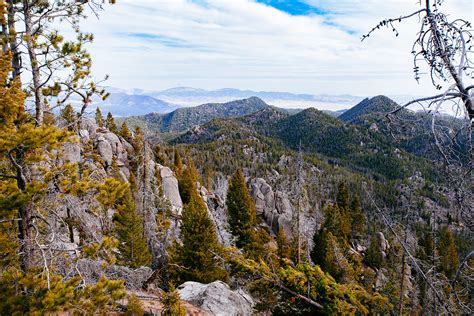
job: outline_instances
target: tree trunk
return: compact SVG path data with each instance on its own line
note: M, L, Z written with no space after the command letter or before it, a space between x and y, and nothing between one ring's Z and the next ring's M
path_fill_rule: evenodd
M20 243L20 251L19 255L20 259L20 266L23 272L29 271L33 265L33 232L31 226L31 221L33 205L30 201L27 204L20 207L19 210L19 218L18 225L19 231L18 235ZM17 185L20 191L24 192L27 188L27 184L22 163L24 158L24 154L21 150L17 150L15 159L10 153L10 158L16 169L17 177Z
M29 0L23 0L23 9L25 28L25 39L30 60L32 74L33 84L33 91L35 103L35 113L36 125L40 127L43 123L44 117L44 105L41 93L41 77L40 70L35 50L35 43L33 31L32 13L30 7Z
M21 72L21 54L15 29L15 9L13 0L8 0L8 34L10 37L8 42L10 43L10 49L12 53L12 63L13 73L12 71L13 78L19 77Z

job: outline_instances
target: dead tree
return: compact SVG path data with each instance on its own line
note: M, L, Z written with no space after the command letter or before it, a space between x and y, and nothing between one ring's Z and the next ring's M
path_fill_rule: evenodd
M473 162L474 154L473 145L474 109L474 86L468 82L474 78L474 65L471 59L474 51L472 46L473 32L470 22L462 19L449 19L447 15L441 11L442 0L419 0L420 9L407 15L383 20L361 38L365 41L374 32L385 27L389 28L398 36L397 24L409 19L418 18L420 27L412 48L415 78L418 82L421 78L422 67L427 68L432 85L443 92L435 95L415 99L386 114L390 125L396 114L413 105L421 106L430 116L433 145L445 172L447 187L451 188L455 196L457 216L469 229L474 230L474 222L471 207L474 202L472 193L473 189L472 181L474 166ZM441 118L446 118L442 111L454 114L448 124L441 123Z

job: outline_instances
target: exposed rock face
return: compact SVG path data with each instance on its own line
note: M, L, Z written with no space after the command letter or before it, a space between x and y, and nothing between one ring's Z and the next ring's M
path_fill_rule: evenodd
M288 197L285 193L278 191L274 192L271 186L262 178L250 179L250 192L256 203L257 215L263 217L266 223L272 228L275 233L277 233L280 227L284 229L287 234L291 234L291 222L293 211L293 209Z
M228 183L227 178L220 174L216 177L215 188L215 192L209 192L205 187L201 186L199 190L204 202L205 202L209 213L215 225L219 242L226 246L231 246L232 235L230 232L228 225L228 216L225 204L226 195L228 187Z
M382 232L378 232L377 234L377 238L379 243L379 248L381 252L383 257L386 258L388 252L390 248L389 242L385 239L384 235Z
M140 290L145 282L152 275L153 271L150 267L141 267L135 270L127 267L115 265L110 265L105 270L105 275L108 279L115 280L124 280L126 288L133 290ZM102 266L103 263L98 261L85 259L81 259L78 263L78 268L81 272L82 277L86 280L87 283L96 283L104 273Z
M76 163L80 162L81 158L81 147L79 143L66 143L63 148L62 155L62 161L72 163Z
M186 282L177 288L182 300L184 300L214 315L221 316L237 316L252 315L254 302L250 296L241 289L233 291L226 283L220 281L216 281L209 284L204 284L196 282Z
M169 200L173 208L173 212L177 215L181 215L183 204L179 192L178 181L174 175L170 168L159 165L162 187L164 196Z

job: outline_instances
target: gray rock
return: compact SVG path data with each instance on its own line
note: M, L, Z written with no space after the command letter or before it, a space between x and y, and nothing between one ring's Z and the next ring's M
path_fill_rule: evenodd
M249 187L250 185L250 192L256 203L257 215L262 217L265 221L272 229L276 234L280 228L283 228L288 235L291 233L291 224L293 208L286 193L280 191L274 192L271 186L262 178L250 179Z
M233 291L227 284L221 281L216 281L208 284L204 284L196 282L186 282L177 288L182 300L184 300L214 315L221 316L237 316L252 315L254 302L252 298L241 289Z
M63 149L62 158L64 162L77 163L81 161L81 145L78 143L68 143L64 144Z
M172 206L173 211L176 215L180 215L182 210L183 204L179 192L178 181L174 175L170 168L159 165L162 187L164 196L169 200Z
M93 138L97 137L96 136L96 131L98 127L94 120L90 119L91 118L82 117L80 125L81 125L81 130L83 130L87 131L88 137Z
M139 290L152 274L153 270L148 267L141 267L136 269L132 269L124 266L114 265L109 265L104 270L103 266L104 262L87 259L79 259L77 266L79 271L81 271L81 275L89 284L96 283L103 274L110 280L124 280L127 289L135 290Z
M112 162L113 156L113 150L111 144L108 142L106 140L103 136L99 136L96 141L97 143L97 150L102 159L104 160L107 166L110 166Z

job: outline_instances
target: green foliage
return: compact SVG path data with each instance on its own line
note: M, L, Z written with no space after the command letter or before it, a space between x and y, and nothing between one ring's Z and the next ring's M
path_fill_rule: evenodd
M235 274L242 275L251 280L252 289L254 293L268 293L269 288L280 297L270 308L273 314L280 315L363 315L380 313L384 314L389 312L391 307L387 299L379 294L366 291L363 287L354 283L342 284L337 283L330 275L322 271L320 267L307 264L301 264L296 267L290 264L283 264L277 269L268 265L263 260L255 261L244 257L236 251L229 249L226 253L225 258L230 264ZM300 298L305 297L320 305L321 307L314 306ZM258 297L262 300L267 300L267 297Z
M125 314L127 316L143 316L145 313L142 305L140 300L139 300L135 294L131 294L128 299L127 306Z
M59 275L51 275L49 280L44 273L23 273L13 267L0 274L0 295L3 299L0 302L0 314L5 315L41 315L64 311L80 314L92 314L109 312L115 310L117 301L125 297L125 292L123 281L111 281L103 277L95 284L83 287L79 286L81 280L78 276L68 280L63 280Z
M115 229L119 243L118 248L119 252L118 259L119 264L128 266L132 268L137 268L141 266L147 266L151 264L151 254L144 234L143 219L138 213L133 198L132 193L129 189L120 200L117 206L117 210L114 216Z
M156 145L153 150L153 152L155 159L156 162L162 165L165 165L166 161L166 158L161 149L160 145Z
M192 195L196 194L197 190L198 173L194 165L190 159L188 159L188 164L186 170L182 171L182 175L179 179L178 185L180 194L183 204L187 204L190 200Z
M175 286L171 286L168 292L166 292L162 298L161 302L163 303L163 308L162 315L165 316L185 316L186 314L186 310L184 306L182 306L180 298L178 291L173 287Z
M176 147L174 150L174 167L173 169L175 173L178 177L181 177L182 173L182 167L183 169L181 156L178 149Z
M68 130L73 131L76 126L75 126L78 122L78 117L72 106L73 105L68 104L62 110L60 114L62 119L66 122Z
M107 117L105 123L105 127L110 131L113 133L118 133L118 129L114 119L111 113L112 112L108 112Z
M338 186L336 201L337 206L341 209L347 209L349 206L349 192L346 186L342 181Z
M440 265L441 271L443 271L448 278L453 278L458 268L459 264L459 260L454 238L452 231L447 227L443 227L439 232L439 236L438 249L440 257Z
M105 122L101 111L99 107L97 107L95 114L95 121L98 127L105 127Z
M278 257L282 259L289 259L291 256L291 250L284 230L280 227L277 234L276 239L277 244L278 248L277 253Z
M126 122L127 121L124 121L121 126L119 133L119 135L125 139L125 140L130 142L130 141L132 138L132 134Z
M370 241L370 243L365 255L364 259L366 263L370 266L374 268L381 268L383 264L383 260L382 253L380 247L379 240L377 236L373 236Z
M216 261L215 257L219 252L219 248L214 224L209 216L205 205L198 193L194 191L191 195L188 202L185 206L182 214L181 237L182 245L176 242L170 251L170 260L169 271L171 279L175 283L180 284L187 281L196 281L204 283L209 283L218 280L227 280L227 274L225 270L220 267Z
M352 200L351 203L350 210L351 224L352 238L355 238L364 236L366 231L366 218L364 213L362 209L360 199L358 195L355 195Z
M229 182L229 187L226 201L229 218L229 224L231 232L236 238L236 243L237 247L242 247L244 248L251 242L252 230L256 223L256 209L255 204L248 191L244 177L241 171L238 169Z

